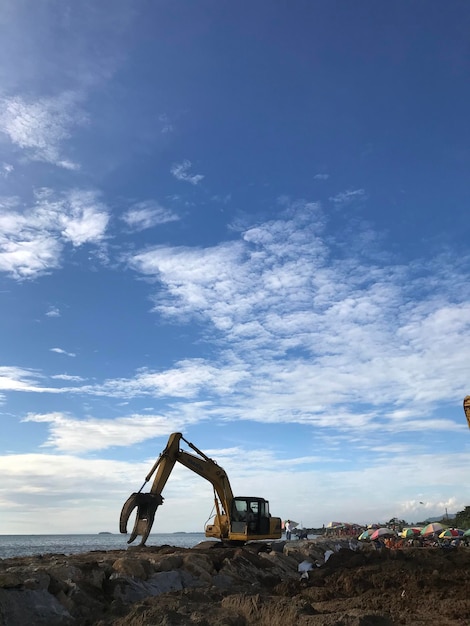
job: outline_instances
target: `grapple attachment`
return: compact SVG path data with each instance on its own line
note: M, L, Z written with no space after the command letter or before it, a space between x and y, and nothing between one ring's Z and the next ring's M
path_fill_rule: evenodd
M127 523L133 510L137 507L137 512L134 527L130 537L127 543L132 543L138 535L142 536L140 545L144 545L150 533L153 523L156 511L159 505L163 504L163 497L157 494L134 492L128 499L123 506L120 517L120 533L127 533Z

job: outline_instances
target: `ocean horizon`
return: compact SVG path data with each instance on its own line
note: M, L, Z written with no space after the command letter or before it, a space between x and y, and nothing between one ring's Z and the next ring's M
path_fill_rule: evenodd
M0 535L0 559L47 554L62 554L66 555L92 551L125 550L131 546L139 545L139 538L132 544L127 543L129 535L117 533L100 532L93 534L68 534ZM181 532L168 533L151 533L146 543L147 547L167 545L188 548L193 547L203 541L210 541L203 532Z

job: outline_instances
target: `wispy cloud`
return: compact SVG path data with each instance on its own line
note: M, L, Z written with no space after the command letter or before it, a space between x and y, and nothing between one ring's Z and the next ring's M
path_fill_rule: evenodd
M178 215L172 211L162 206L157 202L149 200L141 202L135 204L123 214L122 218L127 225L134 231L139 231L157 226L163 224L180 220Z
M75 247L88 243L98 244L104 239L109 217L106 207L100 202L98 194L92 191L72 190L59 195L48 189L43 189L36 193L36 201L32 207L24 208L16 199L16 206L12 201L4 203L4 209L0 216L0 271L6 272L16 279L32 278L52 270L60 266L64 245L69 242Z
M51 378L54 379L63 380L73 382L83 382L85 379L83 377L75 375L62 374L58 374L56 375L52 375Z
M8 178L10 174L14 171L14 166L8 163L3 162L0 166L0 175L4 178Z
M181 419L171 420L166 416L133 414L127 417L121 417L110 419L88 419L78 420L68 415L58 412L45 414L28 414L23 422L37 422L49 424L49 436L43 447L53 447L61 452L80 453L104 449L115 446L127 446L160 436L168 436L172 432L184 430L185 423ZM81 434L77 438L77 433Z
M198 174L191 174L189 170L190 170L192 165L189 160L184 160L183 162L178 164L174 164L171 169L173 176L179 180L191 183L191 184L196 185L204 178L204 175Z
M402 430L420 429L419 419L414 423L401 418L397 410L406 408L419 418L438 400L460 397L465 386L466 359L465 338L470 331L470 307L466 302L470 291L465 277L469 260L460 259L460 270L447 255L426 261L418 259L407 266L373 262L365 250L358 254L352 247L350 256L332 263L329 256L329 234L323 231L322 219L306 205L294 210L289 218L271 221L243 231L239 240L201 249L163 246L142 251L129 258L129 264L137 271L158 281L160 288L155 303L155 312L181 322L193 318L209 323L213 330L212 339L221 349L220 371L242 371L249 375L232 382L230 405L260 421L295 421L360 430L365 424L387 422ZM441 377L442 367L452 374L450 383ZM374 409L390 402L390 413ZM223 365L224 348L233 359ZM434 426L445 428L445 421L436 420ZM359 403L353 412L347 408L351 402Z
M0 366L0 391L10 391L33 392L39 393L44 392L55 392L56 390L41 386L40 383L42 377L40 373L34 370L27 369L16 367Z
M85 243L97 243L103 240L109 219L108 211L98 198L98 194L94 191L72 190L65 195L62 208L65 210L59 214L59 223L61 227L61 234L64 239L72 243L73 246L79 246ZM51 204L47 198L42 206L47 210L53 209L54 200Z
M81 380L61 377L75 384L53 392L131 400L152 397L165 407L165 417L173 424L195 424L202 419L235 420L245 419L263 423L296 423L314 426L316 433L329 433L329 450L337 446L337 433L352 435L372 449L386 432L400 433L421 432L430 427L437 432L457 432L465 428L446 414L432 414L438 403L453 402L466 388L466 338L470 332L470 289L467 279L470 259L459 258L459 265L448 254L427 260L417 259L406 265L389 260L373 261L367 250L345 245L350 254L335 262L330 259L330 246L334 244L318 204L298 203L287 206L283 217L243 229L238 239L211 247L201 248L158 246L128 256L129 267L159 284L154 311L182 325L194 319L206 326L202 339L211 344L212 359L197 358L180 360L164 370L140 369L132 377L112 378L93 384L81 384ZM12 370L4 374L5 390L45 391L30 372ZM56 424L74 424L74 417L46 419L56 434ZM139 429L139 442L150 436L156 420ZM68 449L85 444L73 442L68 433ZM54 349L58 354L73 355L60 348ZM118 446L119 433L112 439ZM59 441L57 433L50 441ZM89 427L98 428L92 420Z
M355 190L349 190L341 192L329 198L330 201L337 206L344 206L350 204L355 201L362 200L366 199L366 193L364 189L357 189Z
M314 176L314 180L328 180L330 176L329 174L325 173L319 173Z
M47 311L45 315L48 317L59 317L61 316L60 309L56 307L50 307L48 311Z
M129 379L109 379L101 384L76 388L76 392L110 396L117 398L123 397L128 398L143 396L148 396L156 398L173 398L197 400L198 396L203 392L209 397L214 394L221 396L235 388L237 384L247 376L242 368L243 364L234 362L229 365L227 356L226 368L222 367L222 363L213 364L203 359L188 359L175 363L175 366L161 372L153 371L144 367L133 377Z
M71 357L76 357L76 354L74 353L68 352L60 348L54 347L56 348L50 348L50 351L55 353L65 355Z
M160 115L159 116L159 120L161 124L161 133L163 134L170 133L174 131L174 126L170 120L167 114L162 114Z
M71 129L76 126L82 125L87 121L87 117L78 106L80 96L73 92L64 92L58 96L28 101L20 96L4 98L0 101L0 130L8 136L13 144L24 150L30 159L48 162L65 169L74 170L79 168L79 164L64 157L62 153L62 144L70 137Z

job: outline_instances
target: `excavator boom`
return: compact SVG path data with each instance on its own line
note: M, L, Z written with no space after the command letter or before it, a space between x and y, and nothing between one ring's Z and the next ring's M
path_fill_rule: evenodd
M263 539L275 539L281 536L281 518L272 518L269 513L269 503L262 498L248 497L234 497L227 474L215 461L207 456L193 444L185 439L181 433L172 433L169 438L167 445L145 478L145 481L140 490L129 497L122 508L120 519L120 533L127 533L127 523L134 509L137 508L135 523L128 543L132 543L138 535L142 536L141 545L144 545L150 533L158 507L163 503L162 491L177 461L211 483L214 490L216 515L212 523L205 527L206 536L243 543L252 538ZM142 489L155 473L150 492L142 493ZM179 447L182 439L196 454L189 453Z
M467 421L469 427L470 429L470 395L468 395L464 398L463 405L463 406Z

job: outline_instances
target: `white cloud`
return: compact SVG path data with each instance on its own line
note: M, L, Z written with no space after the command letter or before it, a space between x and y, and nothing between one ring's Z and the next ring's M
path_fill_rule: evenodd
M10 198L2 201L3 211L0 215L0 269L17 279L33 278L57 268L61 265L64 246L68 241L75 247L88 243L98 244L104 239L109 218L108 210L99 200L99 195L95 191L72 190L59 195L54 193L49 189L43 189L36 192L36 202L30 209L19 205L19 200Z
M0 166L0 174L3 178L7 178L14 170L14 166L8 163L3 162Z
M366 193L364 189L357 189L355 190L348 190L337 194L329 198L330 201L337 206L345 206L350 204L355 201L362 200L366 199Z
M0 457L0 471L2 478L0 489L0 503L2 507L2 531L12 533L97 532L104 529L117 530L120 509L131 490L143 477L148 470L149 461L141 463L124 463L116 460L86 459L70 455L26 454L8 454Z
M167 413L173 419L201 420L201 414L218 420L251 419L259 422L304 424L331 431L354 433L361 438L379 432L419 432L428 427L444 432L458 432L465 427L445 414L431 414L439 403L449 403L462 396L466 385L466 339L470 330L469 290L465 259L460 259L460 271L448 256L425 262L417 260L409 265L375 264L351 250L351 255L333 263L329 257L325 225L315 205L288 207L286 217L245 229L238 240L203 249L156 247L129 256L129 264L138 272L159 282L159 291L154 311L183 323L194 317L207 324L205 337L217 350L212 359L184 359L163 370L140 369L134 376L110 379L91 385L74 385L53 392L128 399L147 396L171 404ZM45 390L21 378L24 390ZM4 389L20 388L10 382ZM59 353L73 355L60 348L54 349Z
M96 243L101 241L104 237L109 218L107 210L97 199L97 193L90 191L73 190L66 195L66 212L59 214L59 219L62 227L61 234L64 239L69 241L75 246L79 246L85 243L93 242Z
M470 305L465 304L469 294L464 259L461 271L448 256L427 261L417 260L407 266L371 262L369 256L362 257L354 250L340 261L331 261L323 223L315 208L307 205L288 211L289 217L246 229L239 240L199 249L161 246L139 252L128 258L130 266L140 273L158 281L159 289L154 311L175 320L184 321L193 318L210 323L215 332L206 331L208 340L216 342L220 349L219 371L246 373L233 381L226 404L231 406L233 413L246 414L257 420L308 423L359 430L369 423L385 423L401 431L423 429L422 417L436 402L449 401L461 396L466 384L466 338L470 331ZM435 419L432 426L442 430L455 428L453 420ZM190 395L206 387L200 382L185 389ZM401 419L399 411L405 409L416 419ZM351 402L360 404L361 408L346 410ZM224 349L232 358L224 363ZM227 415L227 409L220 408L220 416ZM390 405L390 412L384 411L384 404Z
M159 116L159 120L161 124L161 133L163 134L170 133L174 131L174 127L169 118L167 114L162 114L160 115Z
M54 347L56 348L51 348L50 351L53 352L71 357L76 357L76 354L74 353L68 352L60 348Z
M314 176L314 180L328 180L330 176L328 175L330 174L323 173L319 173Z
M83 377L75 375L62 374L58 374L56 375L52 375L51 378L54 379L69 381L74 382L81 382L85 380Z
M58 390L39 386L38 382L42 377L37 371L16 367L0 366L0 391L43 392L49 392L54 393Z
M71 129L86 122L86 115L78 108L79 94L72 92L64 92L58 96L27 101L20 96L4 98L0 102L0 131L8 135L12 143L25 150L27 155L33 160L45 161L66 169L73 170L80 168L78 164L64 157L61 150L62 143L69 138Z
M48 311L47 311L45 315L49 317L59 317L61 316L60 309L56 307L50 307Z
M6 272L19 279L29 278L42 274L59 267L59 260L62 248L59 242L52 237L45 234L37 234L33 237L28 233L24 233L24 237L10 238L2 237L0 232L0 271Z
M154 201L144 201L135 204L123 214L122 218L127 225L134 231L139 231L170 222L177 221L181 218L172 211L163 207Z
M180 419L169 419L165 416L133 414L129 416L110 419L89 419L78 420L61 412L43 414L28 414L23 422L49 423L49 436L44 446L53 447L59 451L79 454L86 452L106 449L115 446L129 446L153 438L163 436L168 437L170 433L180 431L184 426L184 421Z
M191 183L191 184L196 185L204 178L204 175L198 174L190 174L189 171L192 165L189 160L184 160L183 162L178 164L174 164L171 169L173 176L179 180Z
M96 395L108 395L116 398L123 397L150 396L156 398L176 398L195 399L203 390L206 395L227 393L246 377L241 363L232 362L230 366L223 368L220 364L214 365L202 359L187 359L176 363L174 367L161 372L156 372L143 367L132 379L110 379L101 384L79 388L74 391Z
M308 527L318 527L334 519L359 523L384 522L396 515L414 523L428 516L444 514L446 506L452 512L462 510L467 503L465 487L470 469L469 454L455 454L452 464L446 454L421 454L416 450L411 454L394 456L393 462L381 462L371 459L362 468L353 470L345 464L333 467L324 456L304 459L307 469L301 470L295 457L281 459L264 448L247 450L242 445L231 448L204 449L205 453L216 460L227 472L235 495L255 495L268 498L272 515L297 519ZM104 529L117 530L120 510L128 496L140 486L166 442L165 436L159 440L153 457L131 462L66 454L12 454L0 456L2 527L5 532L43 533L60 532L97 532ZM159 508L153 532L202 531L213 503L211 484L177 463L164 489L165 503ZM418 483L427 485L417 495L414 485ZM371 485L386 485L387 489L371 489ZM191 514L190 518L185 514L189 509Z

